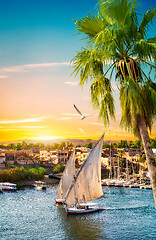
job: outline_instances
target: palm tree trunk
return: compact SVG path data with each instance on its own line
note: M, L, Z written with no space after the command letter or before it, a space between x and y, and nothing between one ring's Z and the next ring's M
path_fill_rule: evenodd
M138 121L138 127L140 135L143 145L145 153L146 159L147 164L150 178L151 180L153 192L153 194L155 202L155 208L156 206L156 164L152 149L148 132L146 124L145 119L144 117L140 117Z

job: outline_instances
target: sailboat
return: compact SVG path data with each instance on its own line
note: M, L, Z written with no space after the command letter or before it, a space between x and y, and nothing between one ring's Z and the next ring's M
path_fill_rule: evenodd
M65 203L67 206L66 210L67 214L72 214L89 213L99 211L105 209L100 208L97 204L93 203L88 203L88 201L94 200L103 196L103 194L101 182L101 156L103 141L104 136L103 134L101 138L92 149L86 160L85 160L80 169L76 174L69 188L65 197Z
M58 198L56 199L55 200L56 204L57 203L63 204L65 199L64 198L64 197L66 194L74 178L75 174L75 150L74 150L70 158L69 159L65 168L62 176L60 180L58 188L56 194Z

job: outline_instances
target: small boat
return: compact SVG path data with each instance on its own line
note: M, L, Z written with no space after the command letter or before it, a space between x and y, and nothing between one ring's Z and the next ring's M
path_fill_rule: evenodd
M95 212L105 210L98 205L92 203L88 203L88 201L91 201L101 197L104 197L102 189L101 180L101 155L103 142L104 134L101 138L92 149L86 160L83 163L80 168L80 169L76 174L69 188L65 197L65 203L67 206L66 210L67 214L82 214Z
M124 187L122 186L126 183L123 181L118 181L117 183L116 181L115 187Z
M146 189L152 189L152 185L146 185Z
M114 187L116 184L116 180L110 180L108 181L107 182L107 186L110 187Z
M150 185L143 184L145 185L140 185L140 189L152 189L152 186Z
M49 178L54 179L60 180L62 178L60 176L53 173L50 173L49 176Z
M17 185L12 183L6 182L1 182L0 185L0 189L1 187L2 191L16 191L17 190L16 186Z
M129 187L131 184L131 182L124 182L123 185L123 187Z
M100 208L98 204L94 203L89 203L90 202L86 203L82 203L74 207L70 208L71 207L67 208L67 214L80 214L87 213L91 213L99 211L105 210L104 208Z
M1 187L0 188L0 193L3 193L3 191Z
M107 181L104 179L102 180L101 181L102 186L107 186Z
M56 201L55 202L58 204L64 204L65 200L64 198L58 198L54 200Z
M68 189L72 182L74 178L75 174L75 151L73 151L73 152L67 163L66 167L65 168L62 176L60 180L58 188L56 194L58 198L54 201L58 204L64 204L65 199L64 198L64 197L66 194L68 190Z
M129 188L139 188L140 187L139 184L135 183L131 184L130 183Z
M45 182L41 181L35 181L35 184L34 185L36 190L46 190L47 186Z

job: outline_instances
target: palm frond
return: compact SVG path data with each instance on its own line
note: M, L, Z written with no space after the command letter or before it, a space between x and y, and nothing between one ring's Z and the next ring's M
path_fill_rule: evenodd
M133 54L139 56L137 57L141 60L153 61L153 59L156 59L156 49L155 44L151 44L150 40L149 43L147 39L147 41L143 39L142 39L138 41L137 40L134 46L134 50Z
M93 82L90 88L91 97L91 101L94 108L99 108L100 110L99 117L103 119L105 124L109 123L109 116L112 118L114 118L114 112L115 110L113 97L112 88L110 84L110 80L109 79L104 77L100 77Z
M105 28L105 24L106 25L104 20L101 20L100 16L94 16L91 12L89 15L78 21L74 21L76 26L76 29L78 33L82 33L86 35L91 38L94 38L96 35L97 34Z
M156 49L156 37L152 38L147 39L147 43L150 45L154 46Z
M156 116L156 85L150 81L151 72L156 71L156 37L147 39L149 27L156 15L156 10L151 8L143 15L143 18L139 26L137 9L138 3L134 0L100 0L98 12L95 16L92 13L78 21L75 21L77 32L86 36L87 47L78 52L73 60L74 74L80 78L80 84L83 88L84 83L91 81L90 94L91 92L91 100L93 107L99 109L99 117L103 119L105 124L109 123L109 118L114 116L115 109L114 104L113 93L111 85L111 80L114 75L114 70L116 70L115 78L118 80L118 86L120 94L120 101L122 110L121 125L128 129L133 131L135 135L139 134L138 127L139 119L144 118L147 126L150 130L151 128L154 116ZM148 65L149 71L148 76L144 71L144 65Z
M148 29L149 25L149 23L151 23L156 16L156 10L152 8L149 8L148 10L144 15L140 24L139 29L139 33L141 34L141 38L144 38L147 34Z

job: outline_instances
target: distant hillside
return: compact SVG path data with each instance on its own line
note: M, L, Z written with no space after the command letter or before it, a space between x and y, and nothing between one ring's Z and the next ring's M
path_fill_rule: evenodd
M44 143L46 145L48 144L53 145L55 143L61 144L59 143L63 142L67 143L71 143L74 145L72 146L80 145L82 146L86 144L87 143L93 143L93 146L97 141L98 140L86 139L61 139L45 140L35 140L21 139L23 140L9 141L1 142L0 144L4 144L7 145L11 143L18 144L16 143L20 143L24 141L28 144L31 143L35 143L33 144L40 143ZM104 143L108 143L108 144L112 142L119 142L117 141L104 141Z

